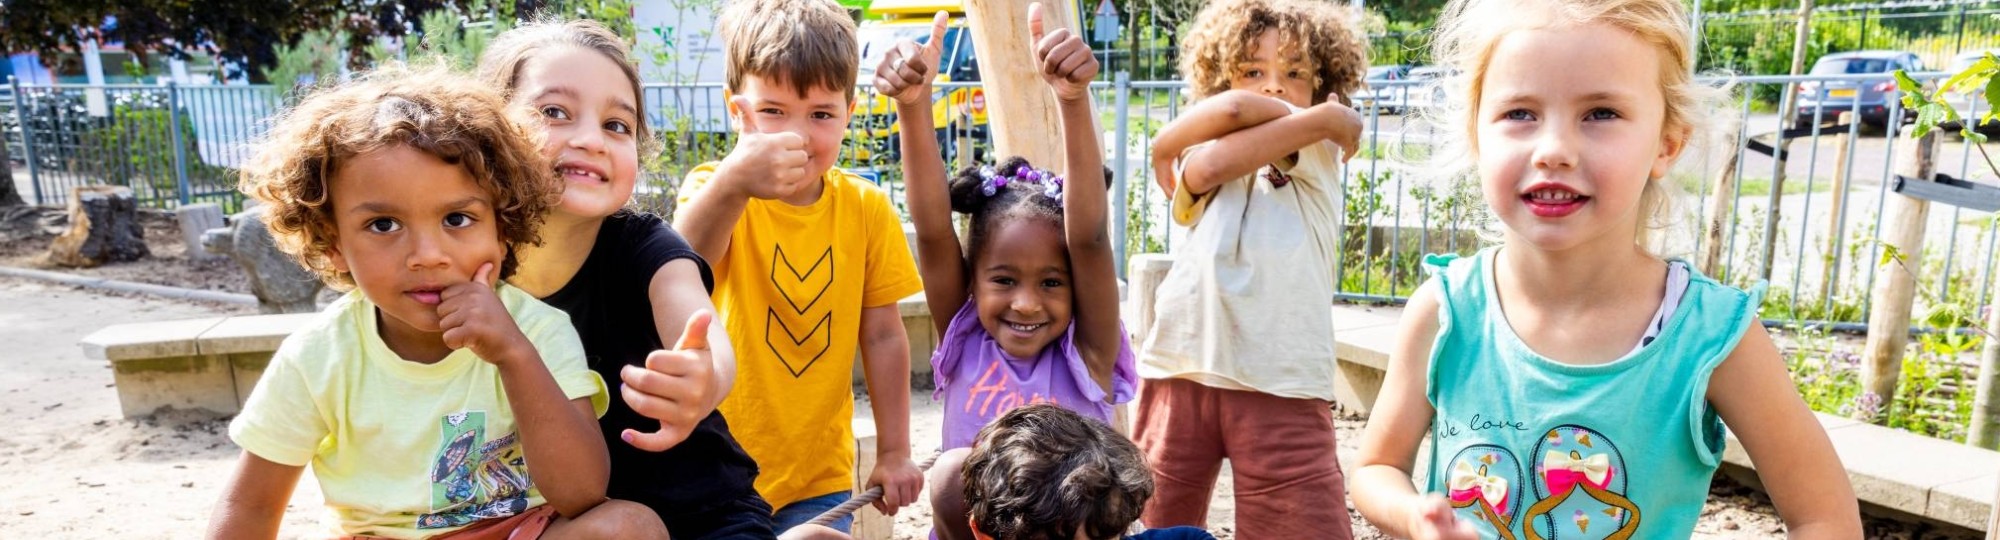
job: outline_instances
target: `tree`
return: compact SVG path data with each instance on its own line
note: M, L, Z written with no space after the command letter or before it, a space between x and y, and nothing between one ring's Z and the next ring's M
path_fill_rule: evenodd
M444 8L464 9L469 0L404 0L390 3L377 0L104 0L86 3L73 0L8 0L0 10L0 48L16 51L36 51L47 61L61 52L79 50L89 39L122 43L126 49L141 57L158 52L185 59L190 52L205 52L230 66L227 75L258 74L277 61L277 46L294 44L309 31L326 31L342 35L351 60L365 59L367 49L379 37L398 37L419 30L421 15Z

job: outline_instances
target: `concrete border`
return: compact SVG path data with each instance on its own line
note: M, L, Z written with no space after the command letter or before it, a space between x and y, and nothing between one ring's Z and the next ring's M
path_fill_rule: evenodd
M93 277L14 267L0 266L0 276L13 277L58 283L94 289L144 294L187 300L194 300L251 306L259 305L254 295L190 289Z

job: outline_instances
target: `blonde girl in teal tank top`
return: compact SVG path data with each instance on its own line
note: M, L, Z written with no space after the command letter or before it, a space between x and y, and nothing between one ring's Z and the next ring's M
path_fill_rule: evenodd
M1681 263L1664 261L1644 249L1643 233L1663 207L1662 183L1682 150L1704 133L1699 116L1717 91L1692 81L1686 14L1678 0L1451 0L1440 20L1433 57L1457 68L1458 116L1443 125L1462 126L1457 172L1476 177L1504 243L1472 257L1434 257L1426 263L1434 275L1409 301L1350 483L1351 499L1369 521L1391 535L1410 538L1559 539L1686 538L1691 535L1723 448L1725 424L1749 452L1792 538L1859 538L1858 503L1826 435L1798 395L1775 346L1756 317L1762 288L1747 292L1716 283Z

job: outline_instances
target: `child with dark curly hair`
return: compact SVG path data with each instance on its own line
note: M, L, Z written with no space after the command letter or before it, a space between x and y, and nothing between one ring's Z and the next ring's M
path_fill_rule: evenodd
M975 538L990 540L1215 540L1208 532L1190 526L1148 530L1127 536L1125 532L1134 523L1153 490L1153 479L1137 447L1108 425L1054 405L1040 404L1014 408L983 428L962 470L965 498L970 504L970 521Z
M1336 380L1332 316L1336 246L1343 208L1339 164L1355 152L1361 129L1359 115L1347 106L1345 94L1359 88L1366 65L1363 46L1347 15L1330 3L1295 0L1222 0L1204 7L1183 44L1183 71L1199 103L1160 131L1153 148L1153 167L1160 186L1171 194L1174 222L1189 227L1187 241L1174 244L1174 264L1158 288L1155 320L1139 351L1140 393L1134 436L1155 470L1159 491L1143 518L1150 526L1203 525L1222 460L1228 459L1234 472L1240 538L1351 538L1330 408Z
M1131 347L1119 319L1118 290L1113 252L1106 231L1108 181L1091 114L1088 87L1099 67L1083 37L1061 26L1045 30L1041 3L1031 4L1028 15L1034 58L1057 102L1065 160L1061 173L1036 167L1018 156L993 165L965 169L949 181L934 138L905 136L902 141L908 204L916 230L926 299L934 319L941 340L931 360L937 399L945 400L942 452L931 472L933 524L936 539L970 539L956 473L980 428L1014 407L1049 402L1106 422L1113 418L1113 405L1132 400L1136 380ZM903 133L931 133L931 71L937 64L946 17L939 13L927 46L905 39L887 53L876 75L876 89L896 101ZM970 227L963 250L951 222L954 211L968 215Z
M313 94L277 121L255 159L244 167L241 189L268 207L263 216L280 248L337 287L353 289L284 341L229 431L244 451L210 523L210 537L274 538L294 487L309 463L323 491L336 537L666 538L666 531L652 511L636 503L604 501L610 463L594 419L606 409L603 379L587 368L578 336L563 313L500 281L513 272L517 247L538 242L537 227L561 192L532 132L510 121L503 98L475 81L439 70L389 69Z

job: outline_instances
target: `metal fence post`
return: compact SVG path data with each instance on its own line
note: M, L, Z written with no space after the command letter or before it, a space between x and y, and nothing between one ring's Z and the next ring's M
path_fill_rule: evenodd
M23 113L24 105L23 92L18 78L9 78L13 93L15 117L22 133L22 143L30 178L30 182L36 204L41 205L49 204L44 197L39 174L39 162L35 148L31 116Z
M1116 116L1113 183L1112 192L1118 195L1112 198L1113 212L1113 246L1118 276L1122 279L1127 276L1128 196L1128 164L1129 135L1130 76L1128 72L1120 71L1115 74L1114 84L1117 112ZM1072 174L1088 174L1086 171Z
M169 117L169 141L173 148L175 173L180 204L186 205L191 203L192 190L187 173L187 156L182 139L181 127L180 104L177 82L170 80L167 82Z

